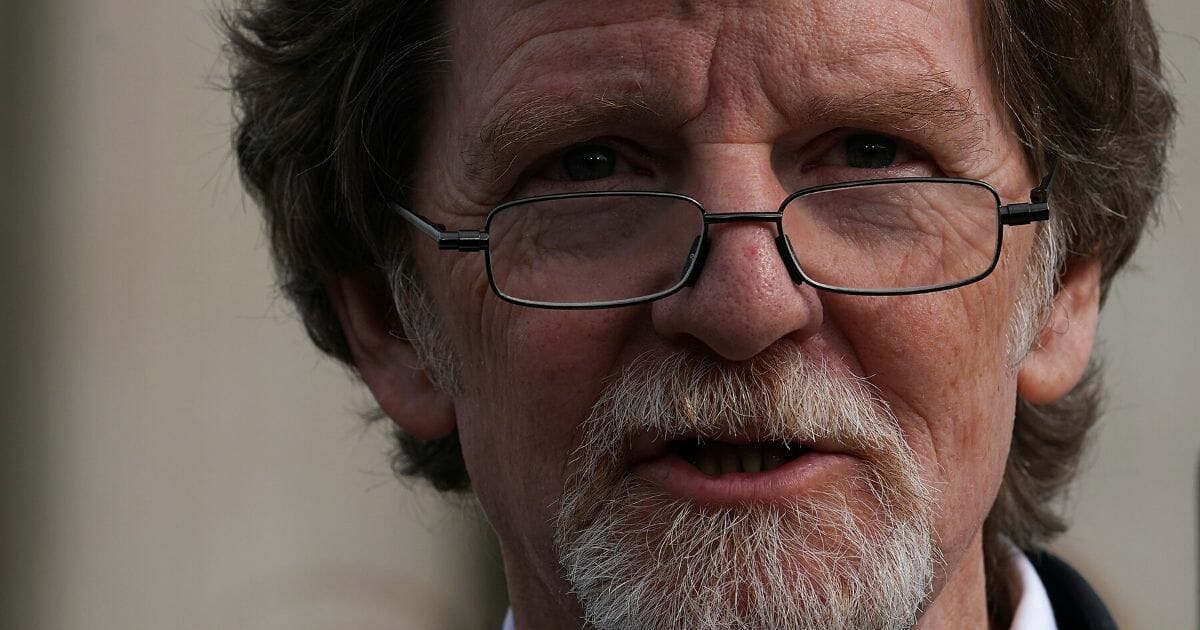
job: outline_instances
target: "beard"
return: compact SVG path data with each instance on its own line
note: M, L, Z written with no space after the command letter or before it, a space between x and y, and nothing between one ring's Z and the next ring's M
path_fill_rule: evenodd
M839 375L796 352L770 350L753 361L734 365L691 355L639 358L609 385L584 424L582 445L568 465L567 479L556 522L556 546L565 577L582 606L584 622L602 630L671 629L878 629L911 627L931 591L934 570L939 561L932 533L933 493L920 476L917 462L887 406L863 379ZM667 440L683 435L754 435L757 440L797 443L829 439L860 456L854 474L796 496L765 502L712 506L672 497L652 484L628 473L628 445L635 436L650 434Z

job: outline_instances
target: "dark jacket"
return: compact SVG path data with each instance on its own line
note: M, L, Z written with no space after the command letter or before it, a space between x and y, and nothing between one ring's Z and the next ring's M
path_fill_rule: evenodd
M1047 552L1036 552L1027 554L1045 587L1052 607L1057 625L1060 630L1116 630L1117 626L1107 609L1095 592L1081 575L1059 558Z

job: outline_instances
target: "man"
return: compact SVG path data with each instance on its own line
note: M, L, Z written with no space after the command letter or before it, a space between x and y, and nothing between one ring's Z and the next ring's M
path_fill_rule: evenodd
M1143 3L978 1L576 2L276 1L252 2L231 18L241 113L236 147L245 178L266 212L282 280L319 347L353 366L400 433L399 472L426 477L441 490L473 490L500 539L516 628L876 628L1103 627L1112 621L1079 576L1036 548L1064 528L1052 501L1072 476L1097 404L1096 371L1089 367L1098 312L1111 279L1129 257L1158 194L1174 106L1161 84L1156 40Z

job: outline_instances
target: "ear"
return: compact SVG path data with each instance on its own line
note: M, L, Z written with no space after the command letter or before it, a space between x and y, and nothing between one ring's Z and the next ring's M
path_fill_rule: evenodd
M1037 341L1019 370L1017 383L1018 393L1026 401L1036 404L1048 404L1061 399L1081 380L1090 359L1098 323L1100 284L1100 262L1094 258L1069 263L1060 289L1054 299L1051 313L1038 335Z
M338 316L356 368L385 414L402 429L420 439L429 440L445 437L457 426L453 400L430 380L424 365L400 328L388 284L380 272L361 271L350 274L341 274L324 278L325 289Z

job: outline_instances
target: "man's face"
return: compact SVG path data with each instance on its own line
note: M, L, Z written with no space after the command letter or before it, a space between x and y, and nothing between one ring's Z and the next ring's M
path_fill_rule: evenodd
M646 584L656 599L724 597L739 611L765 598L758 580L847 582L824 564L856 571L861 546L908 544L918 605L927 606L941 590L979 581L979 531L1002 479L1017 386L1009 341L1033 229L1007 228L999 267L982 282L951 291L905 297L862 297L823 293L790 280L765 222L714 226L708 260L696 285L650 305L588 311L541 310L509 305L490 293L482 255L441 253L420 240L417 261L460 362L461 390L454 401L458 429L475 490L502 544L511 593L552 628L556 614L578 615L572 588L584 599L603 599L625 583L567 584L564 573L614 558L644 574L655 566L726 563L706 577L727 582L672 590L667 572ZM973 2L666 2L451 2L451 64L432 112L413 208L454 229L477 229L489 208L509 199L556 192L625 189L673 191L695 197L711 212L773 212L789 192L831 181L884 177L951 176L987 180L1007 202L1025 200L1034 181L996 104ZM782 458L788 462L770 472L721 474L740 447L755 461ZM725 533L737 529L738 548L680 542ZM788 540L771 550L754 528ZM688 385L726 397L703 401ZM833 597L819 584L809 596L823 601ZM698 454L682 444L708 438ZM636 389L646 379L673 384ZM806 393L786 402L780 391Z

